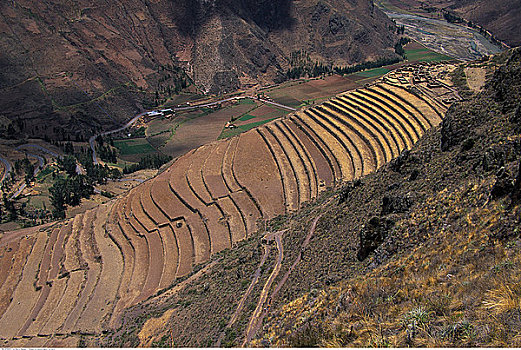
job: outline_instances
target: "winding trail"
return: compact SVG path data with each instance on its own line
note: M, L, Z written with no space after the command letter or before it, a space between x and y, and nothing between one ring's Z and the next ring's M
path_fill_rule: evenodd
M62 156L55 152L44 147L40 145L34 144L25 144L16 147L15 149L25 153L27 157L34 158L38 160L38 166L34 169L33 177L36 177L40 171L44 168L45 162L44 158L38 155L28 152L26 148L32 148L42 152L50 155L56 158L61 158ZM10 198L11 200L17 198L23 191L27 186L24 182ZM82 170L77 163L76 167L76 171L79 175L82 171Z
M10 172L11 172L12 168L12 166L9 160L1 156L0 157L0 161L4 164L5 168L5 170L1 180L0 179L0 183L2 183Z
M253 276L253 278L248 288L241 299L235 311L227 325L213 346L217 348L221 346L221 342L226 334L226 329L229 329L237 320L244 306L245 302L251 293L254 287L257 283L261 273L264 264L270 251L270 245L264 245L264 252L258 267Z
M268 293L274 280L278 276L284 256L284 252L281 237L288 229L269 234L264 237L268 243L273 240L275 240L278 252L278 254L272 271L261 292L256 308L251 316L249 323L246 330L246 338L242 346L244 347L251 339L258 329L262 321L265 312L264 305L268 297Z
M324 213L323 211L314 219L302 244L297 257L271 294L268 299L267 294L274 280L280 271L281 264L283 259L283 246L281 241L282 235L286 230L280 231L268 235L264 238L269 242L274 239L276 243L279 253L272 272L268 280L264 286L256 308L251 317L247 328L245 332L245 339L242 345L243 348L250 342L261 326L263 320L271 308L271 303L282 288L288 279L294 269L302 259L302 255L309 244L318 223ZM231 326L236 320L242 308L241 302L227 328ZM319 207L322 209L331 203L336 198L333 197ZM251 292L250 288L253 288L254 281L258 280L258 275L248 289L247 294ZM220 345L224 332L223 333L216 344ZM247 296L246 294L241 301L245 300ZM264 307L267 299L268 305ZM264 263L265 258L261 263ZM258 270L260 270L261 264Z

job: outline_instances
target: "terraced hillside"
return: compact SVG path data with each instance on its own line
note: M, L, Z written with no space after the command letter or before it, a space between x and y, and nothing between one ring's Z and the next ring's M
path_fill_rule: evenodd
M440 123L447 107L415 92L419 90L382 82L375 85L340 95L321 105L310 108L229 139L210 143L181 156L163 173L128 192L124 197L55 225L51 229L5 234L0 243L0 336L8 346L59 346L82 335L102 334L104 330L118 327L122 311L171 286L177 278L188 275L195 265L207 261L211 256L254 234L264 220L299 209L329 187L370 173L411 147L427 129Z

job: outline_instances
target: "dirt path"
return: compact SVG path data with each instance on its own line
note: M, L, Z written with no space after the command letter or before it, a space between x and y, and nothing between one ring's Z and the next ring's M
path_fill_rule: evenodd
M247 346L262 324L262 321L269 311L271 303L282 288L295 268L301 260L304 251L308 245L314 233L319 220L325 214L321 212L313 221L303 242L297 257L284 276L279 282L274 290L270 295L268 305L263 307L267 299L267 294L275 277L278 275L283 258L283 246L281 240L282 234L288 230L279 231L270 235L270 237L266 236L266 239L270 238L271 240L275 239L279 253L272 272L262 291L256 308L250 319L250 321L246 330L246 335L242 347ZM334 197L329 200L320 206L321 209L326 207L336 197Z
M242 345L243 347L252 340L251 339L256 332L263 318L261 315L263 315L264 305L268 297L268 293L274 280L279 274L284 255L283 247L281 239L282 236L288 229L269 234L264 237L268 243L275 239L278 252L277 258L275 262L273 270L265 284L262 290L258 301L257 306L252 315L249 323L246 330L246 339Z
M251 293L254 287L257 283L261 273L264 264L270 251L270 245L264 245L264 252L258 267L253 276L253 278L248 288L241 299L232 317L214 345L216 348L220 347L223 339L226 334L226 329L229 329L237 320L239 316L242 311L245 302Z

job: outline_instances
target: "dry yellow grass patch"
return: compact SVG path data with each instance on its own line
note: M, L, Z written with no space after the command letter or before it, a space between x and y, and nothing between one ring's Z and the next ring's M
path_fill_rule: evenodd
M139 347L151 347L153 342L156 341L158 332L157 331L165 326L168 322L171 316L175 309L171 309L166 311L163 315L157 318L152 318L146 321L142 328L138 334L138 336L140 343Z

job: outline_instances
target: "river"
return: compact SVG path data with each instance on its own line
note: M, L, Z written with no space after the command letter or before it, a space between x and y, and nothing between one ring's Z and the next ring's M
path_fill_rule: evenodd
M420 43L432 50L464 61L469 61L478 59L485 55L495 54L500 52L503 49L489 40L482 35L475 29L460 25L449 23L443 20L427 18L413 14L396 12L387 8L379 2L378 6L392 19L399 25L405 26L405 34Z

